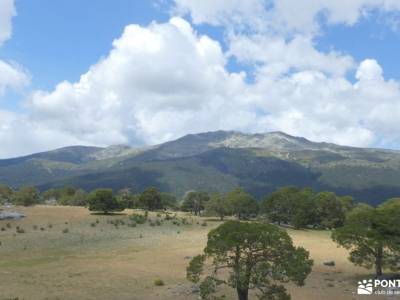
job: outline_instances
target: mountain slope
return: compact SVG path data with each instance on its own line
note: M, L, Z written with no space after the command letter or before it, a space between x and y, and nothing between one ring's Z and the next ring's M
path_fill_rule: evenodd
M389 197L400 195L400 152L391 150L354 148L327 143L316 143L300 137L294 137L281 132L274 132L262 134L247 134L229 131L217 131L205 133L188 135L173 141L147 148L137 149L126 146L112 146L107 148L85 147L70 147L14 159L0 160L0 182L17 187L26 184L35 184L43 189L55 186L72 185L88 189L99 187L110 187L115 189L130 187L137 192L149 185L154 185L165 191L172 192L179 196L191 189L199 189L209 191L225 191L240 185L259 198L283 185L310 186L318 190L328 189L355 196L359 200L378 203Z

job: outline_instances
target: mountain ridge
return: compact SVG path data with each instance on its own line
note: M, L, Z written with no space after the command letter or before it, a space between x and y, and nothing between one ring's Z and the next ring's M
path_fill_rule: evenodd
M326 189L349 194L372 203L378 203L384 200L380 198L400 195L400 151L387 149L351 147L322 142L313 142L305 138L292 136L282 132L274 132L250 134L234 131L215 131L196 134L189 134L175 140L153 146L136 148L125 145L115 145L107 147L76 146L66 147L21 157L0 160L0 182L10 185L16 188L22 185L35 185L43 189L56 186L71 185L88 189L99 187L108 187L116 189L127 187L139 191L148 185L153 185L180 196L190 189L201 189L211 192L218 191L222 192L232 187L240 185L258 197L284 185L310 186L318 190Z

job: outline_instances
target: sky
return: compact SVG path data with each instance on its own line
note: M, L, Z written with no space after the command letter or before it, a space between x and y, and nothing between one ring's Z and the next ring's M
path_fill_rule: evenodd
M146 1L114 0L83 1L77 0L0 0L0 158L8 158L73 145L106 146L116 144L139 146L157 144L191 133L219 130L234 130L252 133L279 131L317 141L323 141L352 146L400 149L400 0L150 0Z

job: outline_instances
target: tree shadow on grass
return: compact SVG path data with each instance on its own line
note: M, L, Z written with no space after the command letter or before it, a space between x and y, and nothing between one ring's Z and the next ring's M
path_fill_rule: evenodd
M111 212L107 213L101 212L92 212L89 214L94 215L99 215L108 216L112 216L127 215L127 213L121 212Z

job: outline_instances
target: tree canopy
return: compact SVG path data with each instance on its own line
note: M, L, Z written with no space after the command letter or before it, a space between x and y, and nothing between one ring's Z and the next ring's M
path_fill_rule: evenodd
M207 214L211 215L215 215L219 217L222 221L223 220L225 216L229 215L230 211L231 211L229 202L228 201L226 197L222 194L218 193L215 193L210 196L210 200L206 203L206 210Z
M31 186L25 186L20 188L16 193L15 191L13 198L13 202L17 205L29 206L37 204L39 201L39 192L35 187Z
M308 226L327 228L334 228L343 225L347 212L353 208L353 198L347 196L341 197L331 192L324 192L316 193L310 188L283 187L265 198L261 204L261 211L267 216L270 221L278 223L290 224L296 228L304 228Z
M197 256L192 259L187 269L187 277L191 282L200 283L200 291L202 299L220 299L213 296L218 295L222 297L219 287L224 285L235 289L239 300L247 300L249 290L255 290L258 299L291 299L282 283L293 282L298 285L303 285L306 278L311 271L313 261L309 258L309 254L304 248L294 247L291 239L287 233L275 225L235 221L228 221L209 232L207 245L202 255ZM204 268L210 263L212 271L208 272L209 268Z
M210 198L208 194L208 193L200 191L189 191L185 196L182 205L182 210L187 211L193 212L196 215L200 215L201 213L205 208L206 203L208 202Z
M391 200L376 208L363 204L358 206L349 213L343 227L337 228L332 234L332 239L340 245L350 251L349 260L355 264L369 269L375 266L375 272L376 276L381 276L385 268L395 271L400 270L400 201Z
M89 194L88 201L88 207L90 211L96 211L105 213L121 211L125 208L118 202L111 189L98 189L93 191Z
M162 207L162 198L161 194L156 187L147 187L139 197L139 201L144 208L150 211L152 211L163 208Z
M240 188L236 188L229 192L225 196L232 213L238 217L238 219L244 219L248 218L252 215L257 215L259 207L257 201L249 194Z

